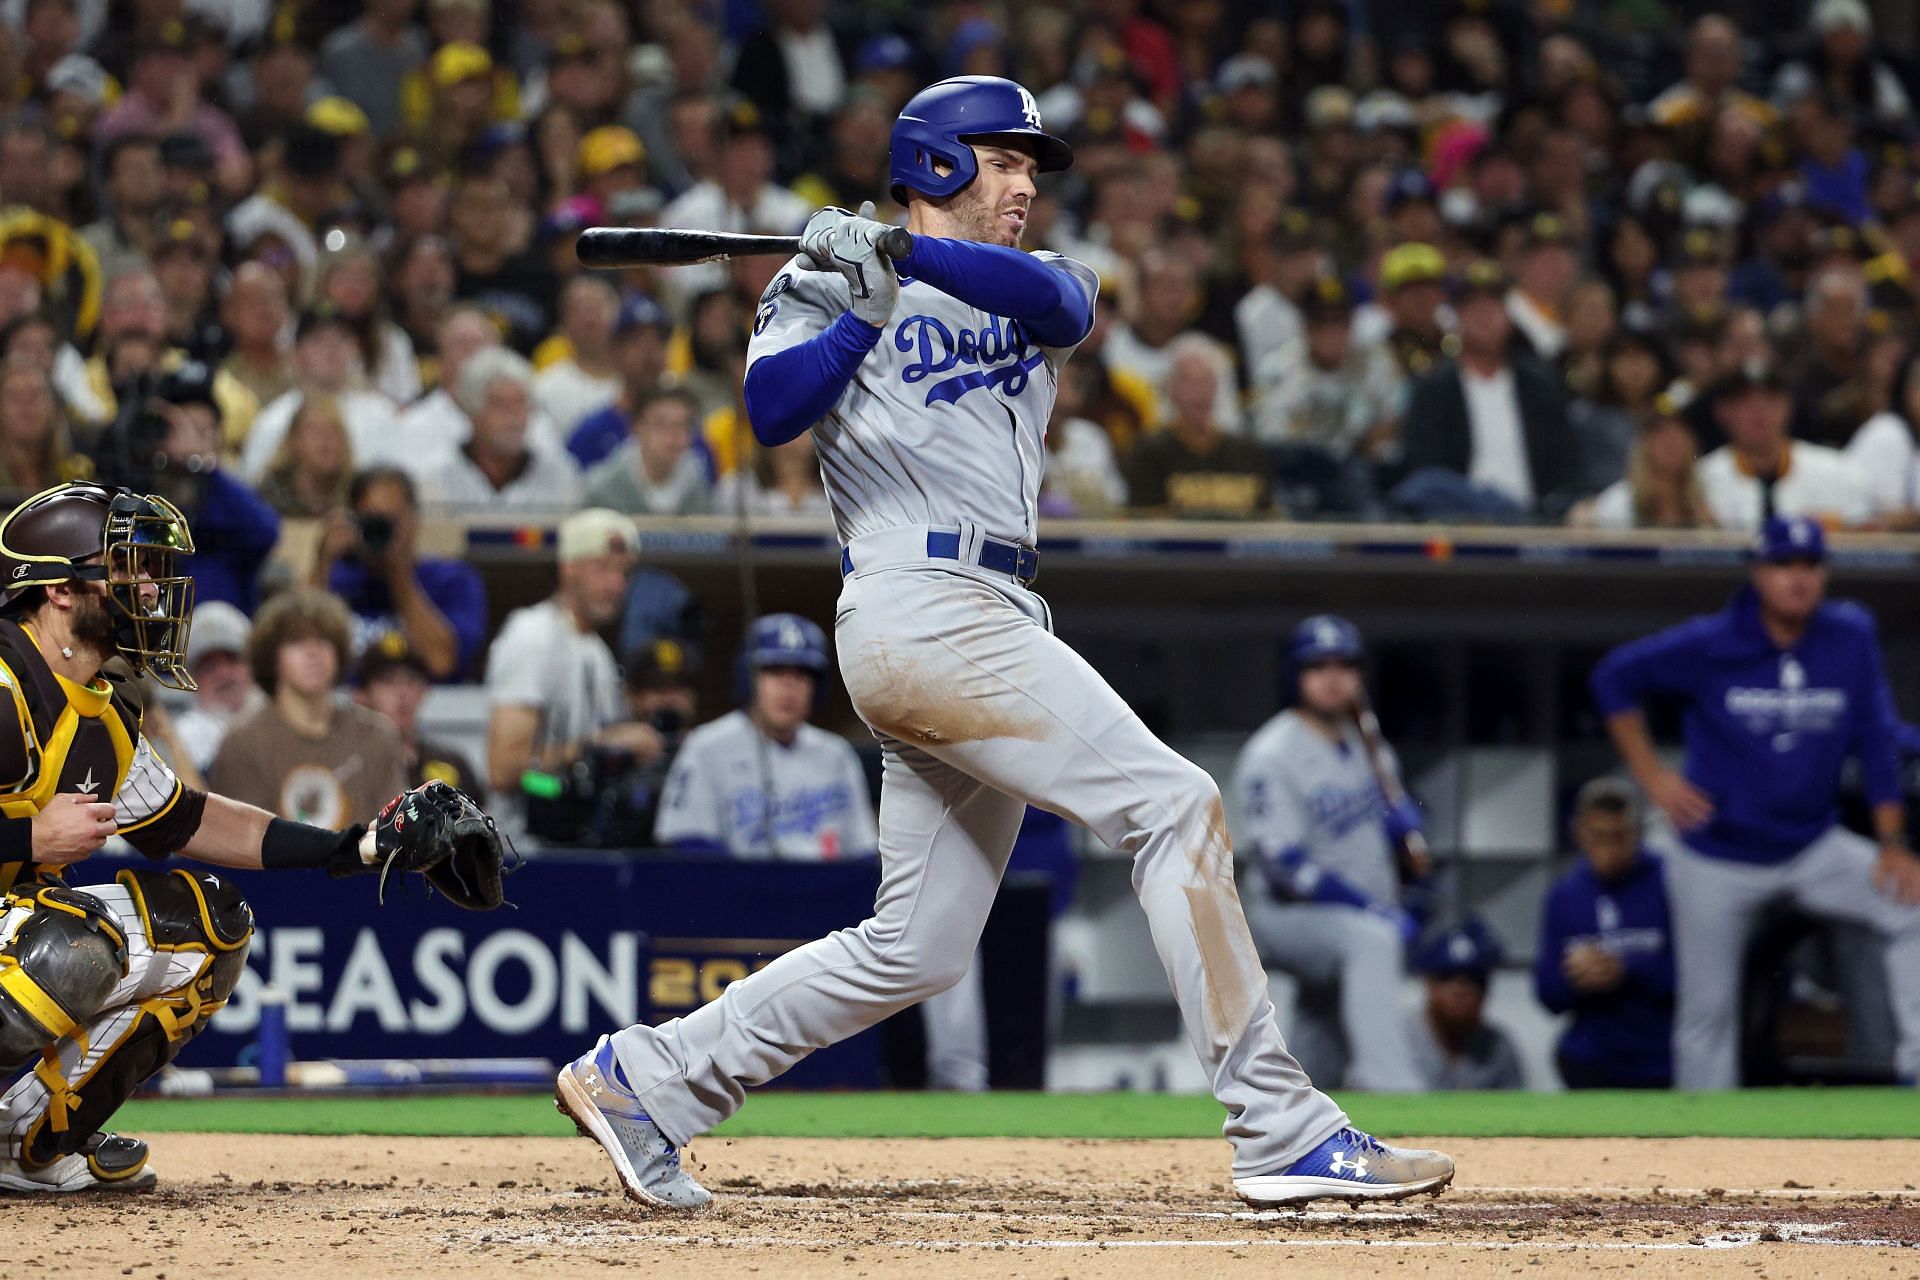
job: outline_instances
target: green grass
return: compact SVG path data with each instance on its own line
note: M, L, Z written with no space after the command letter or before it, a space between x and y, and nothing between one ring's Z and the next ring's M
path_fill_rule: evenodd
M1341 1099L1356 1123L1378 1134L1471 1137L1514 1136L1674 1137L1679 1136L1814 1138L1885 1137L1920 1138L1920 1093L1909 1089L1800 1089L1698 1094L1660 1093L1350 1095ZM1208 1096L1143 1094L1062 1094L788 1093L756 1093L742 1112L717 1130L721 1136L1158 1138L1219 1136L1223 1112ZM169 1099L133 1102L115 1116L115 1126L131 1131L450 1136L561 1136L573 1131L545 1097L522 1095L434 1095L411 1097Z

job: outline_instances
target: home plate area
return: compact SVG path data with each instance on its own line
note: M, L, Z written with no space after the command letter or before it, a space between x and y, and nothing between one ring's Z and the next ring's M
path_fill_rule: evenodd
M714 1207L692 1215L649 1212L620 1198L595 1146L574 1139L155 1136L156 1192L8 1201L22 1274L166 1276L539 1275L646 1267L651 1275L870 1276L1342 1276L1429 1271L1458 1275L1556 1275L1593 1271L1758 1277L1920 1276L1920 1167L1911 1141L1484 1139L1446 1143L1460 1160L1459 1184L1444 1196L1351 1209L1338 1201L1299 1211L1252 1211L1233 1199L1225 1181L1225 1144L1201 1140L877 1139L705 1139L688 1151L688 1165L717 1193Z

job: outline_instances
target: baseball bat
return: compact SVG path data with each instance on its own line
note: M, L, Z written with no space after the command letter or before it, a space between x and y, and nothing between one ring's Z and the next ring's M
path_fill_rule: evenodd
M684 229L608 227L592 227L583 231L576 242L576 255L581 263L589 268L618 269L647 265L683 265L723 260L731 257L764 254L788 256L801 252L801 239L795 236L724 233ZM912 233L896 226L882 235L879 248L891 259L899 261L913 251Z
M1389 806L1398 806L1405 798L1405 793L1390 765L1379 723L1366 692L1363 687L1351 712L1361 735L1370 767L1383 798ZM1432 867L1430 852L1422 833L1415 831L1408 833L1400 843L1399 853L1404 871L1414 880L1424 879Z

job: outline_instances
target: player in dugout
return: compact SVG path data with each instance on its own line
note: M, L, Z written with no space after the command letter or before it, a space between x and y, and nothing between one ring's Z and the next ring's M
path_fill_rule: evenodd
M483 909L500 903L500 847L489 820L463 794L437 783L394 797L370 827L324 830L183 785L143 736L139 676L191 691L185 664L194 585L179 563L195 549L185 518L166 499L88 482L45 489L0 520L0 682L13 715L0 715L0 1067L18 1073L0 1099L0 1189L28 1192L150 1188L156 1180L144 1141L103 1132L103 1126L138 1085L173 1058L226 1002L242 973L254 917L224 868L309 868L339 876L364 871L417 870L457 904ZM123 869L108 883L67 884L67 874L116 834L153 860L180 853L214 869Z
M1885 675L1873 616L1858 604L1827 600L1826 542L1821 526L1809 518L1777 516L1765 522L1754 547L1749 583L1726 608L1622 646L1606 656L1592 674L1593 693L1632 778L1678 833L1664 850L1676 968L1675 1081L1683 1089L1731 1088L1738 1084L1738 994L1746 945L1764 906L1782 898L1815 915L1861 923L1882 935L1898 1038L1896 1071L1910 1082L1920 1075L1920 861L1908 847L1897 754L1901 734ZM1686 698L1684 767L1669 769L1656 752L1641 709L1650 695ZM1856 757L1873 815L1873 839L1840 826L1838 804L1843 766Z

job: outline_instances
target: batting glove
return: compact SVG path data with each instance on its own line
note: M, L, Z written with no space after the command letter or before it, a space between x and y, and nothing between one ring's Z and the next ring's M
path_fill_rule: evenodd
M1423 821L1420 808L1411 798L1404 798L1399 802L1387 808L1384 815L1384 824L1390 840L1397 843L1406 839L1409 835L1423 831Z
M802 235L802 250L817 270L837 270L848 282L852 297L850 309L858 318L879 328L891 318L898 300L899 282L890 259L878 248L878 239L892 228L874 218L875 205L870 201L863 203L858 215L836 207L824 208L811 217Z

